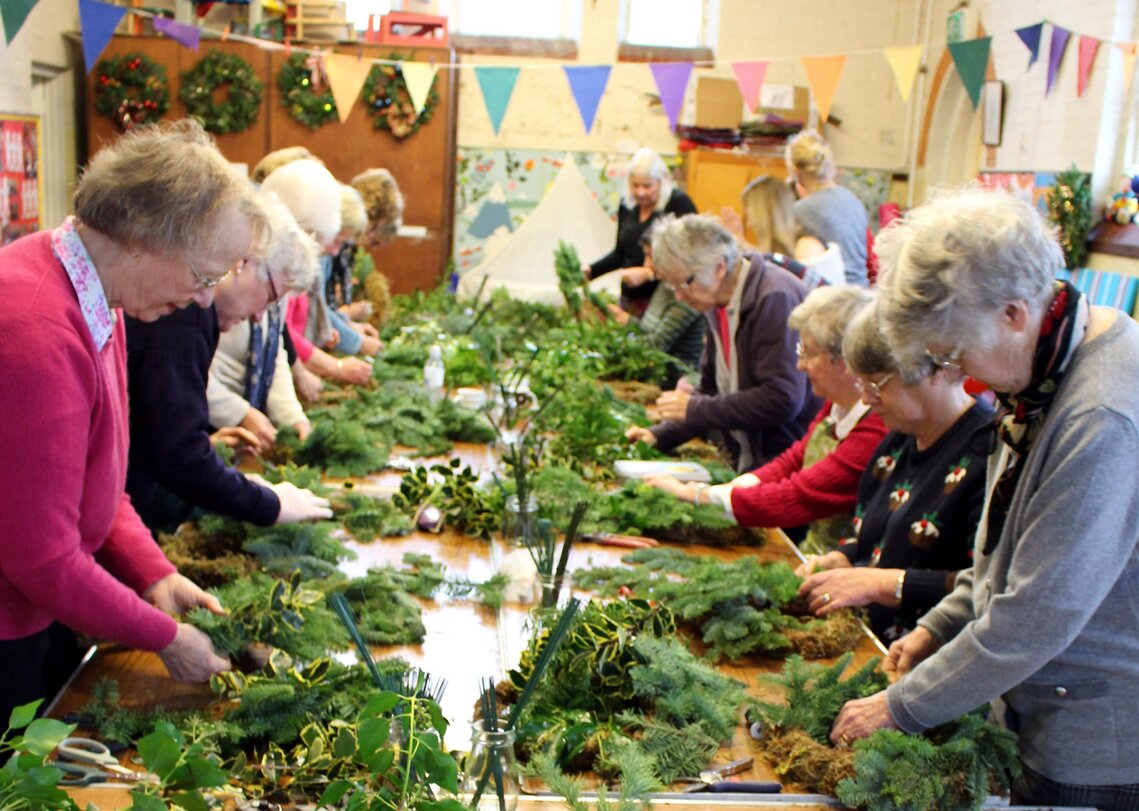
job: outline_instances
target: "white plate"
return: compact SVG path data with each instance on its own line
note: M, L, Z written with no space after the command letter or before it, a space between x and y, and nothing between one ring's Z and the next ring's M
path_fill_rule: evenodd
M625 479L642 479L648 476L657 475L671 475L681 481L690 482L702 482L707 483L711 481L711 477L706 468L696 462L682 461L659 461L619 460L614 463L614 469L619 477Z

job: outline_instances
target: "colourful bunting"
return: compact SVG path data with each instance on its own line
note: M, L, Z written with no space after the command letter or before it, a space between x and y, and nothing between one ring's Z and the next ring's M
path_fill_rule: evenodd
M126 8L93 0L79 0L79 8L81 27L82 45L87 73L91 71L112 37L117 26L126 12Z
M587 134L591 131L600 100L605 91L612 66L567 66L563 68L579 111Z
M1046 96L1051 92L1059 66L1070 37L1070 31L1053 24L1046 88Z
M814 57L803 56L800 60L807 75L807 80L819 111L821 120L825 122L829 118L829 114L846 59L845 54L836 56Z
M421 114L436 76L437 68L433 63L413 62L403 62L401 67L404 80L415 111L417 116Z
M494 132L497 135L511 97L520 69L516 67L476 67L475 72L483 97L484 103L491 121Z
M6 40L9 45L23 25L31 11L37 4L39 0L4 0L0 7L0 14L3 18Z
M1077 90L1077 97L1082 97L1087 84L1088 77L1100 43L1099 39L1081 34L1079 45L1079 64Z
M670 131L675 130L693 66L692 62L672 62L668 63L650 63L649 65L660 96L661 101L669 121Z
M1123 97L1127 98L1134 72L1138 47L1137 43L1132 42L1130 43L1120 43L1115 46L1121 50L1123 57Z
M198 27L181 23L165 17L154 17L153 24L155 30L167 36L187 48L198 51L201 31Z
M1016 30L1017 35L1030 52L1029 69L1034 64L1038 57L1040 43L1042 30L1044 23L1042 22L1034 25L1027 26Z
M913 85L914 79L920 66L923 48L922 44L913 46L884 48L884 52L894 74L901 98L903 102L908 102Z
M372 59L365 60L358 56L335 54L326 54L324 63L329 86L335 101L340 122L344 124L354 107L373 65Z
M765 60L731 62L736 78L737 84L749 111L754 114L758 106L762 87L769 62Z
M991 37L984 37L947 44L958 73L975 109L978 104L988 61L991 42Z

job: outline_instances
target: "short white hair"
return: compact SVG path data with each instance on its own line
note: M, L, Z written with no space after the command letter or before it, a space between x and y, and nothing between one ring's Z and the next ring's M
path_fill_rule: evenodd
M730 275L736 272L740 255L740 249L733 235L716 219L710 216L690 214L679 218L668 216L657 223L652 232L652 255L653 267L666 273L685 276L694 275L703 283L709 283L721 260L725 261L726 273Z
M1049 298L1057 272L1063 265L1063 256L1053 228L1031 205L1007 194L972 187L962 190L936 193L931 200L882 231L874 244L880 267L879 275L881 327L903 366L921 364L928 343L949 344L959 349L968 344L981 348L991 348L995 340L996 315L1005 305L1020 300L1027 301L1031 313L1041 313Z
M330 172L318 161L311 159L300 159L279 167L265 178L261 187L274 193L288 209L301 227L312 235L321 246L331 244L340 232L341 224L340 208L341 200L340 185Z
M868 290L854 285L828 286L814 288L792 311L788 319L788 328L800 331L801 335L809 337L820 349L837 358L842 358L843 339L846 328L858 313L871 302L872 296Z
M646 177L656 181L660 184L660 188L655 210L659 212L664 210L672 194L673 186L670 172L659 154L650 148L642 147L633 154L628 163L626 174L626 184L623 200L625 206L630 209L635 209L637 204L632 192L631 184L634 176Z
M289 290L303 292L310 288L318 272L321 249L314 239L303 230L289 211L273 192L262 187L255 196L259 208L267 224L265 245L261 252L259 272L264 279L271 273L275 274Z

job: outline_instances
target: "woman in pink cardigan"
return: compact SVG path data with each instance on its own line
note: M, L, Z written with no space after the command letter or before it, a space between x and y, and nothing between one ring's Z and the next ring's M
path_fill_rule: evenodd
M5 293L0 300L0 363L6 382L0 389L0 460L0 657L0 720L15 706L53 695L79 660L75 632L158 653L173 679L198 682L230 666L200 630L171 618L199 605L220 614L220 603L174 570L139 519L124 491L129 436L122 312L148 322L188 305L210 306L214 288L249 252L256 225L248 208L251 186L228 165L199 124L188 120L170 126L139 128L94 156L81 180L74 198L75 215L58 228L26 236L0 251Z

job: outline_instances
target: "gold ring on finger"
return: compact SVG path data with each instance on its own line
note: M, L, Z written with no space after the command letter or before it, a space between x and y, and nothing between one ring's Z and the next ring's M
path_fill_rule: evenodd
M823 593L822 599L824 604L829 604L831 600L831 596L828 591Z

